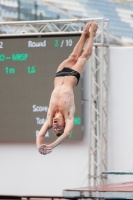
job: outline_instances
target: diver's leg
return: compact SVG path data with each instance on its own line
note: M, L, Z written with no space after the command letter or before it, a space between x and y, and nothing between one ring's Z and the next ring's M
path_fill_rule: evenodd
M91 22L90 22L86 24L83 31L81 36L78 42L74 48L73 51L68 58L69 59L64 60L59 66L57 70L57 72L61 70L63 69L61 68L67 67L71 68L76 63L78 59L81 55L83 51L84 45L87 39L90 35L89 33L89 29L91 25Z
M84 51L78 59L76 63L72 68L73 69L77 71L81 74L83 73L85 66L86 63L90 56L91 56L92 52L94 38L97 30L98 26L97 24L93 22L91 25L90 35L89 39L87 43Z

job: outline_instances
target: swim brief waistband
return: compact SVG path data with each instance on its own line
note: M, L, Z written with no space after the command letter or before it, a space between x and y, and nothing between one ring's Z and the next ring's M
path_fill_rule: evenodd
M69 76L75 76L77 78L77 82L76 86L77 86L80 79L80 73L68 67L64 67L62 70L57 72L55 76L56 77Z

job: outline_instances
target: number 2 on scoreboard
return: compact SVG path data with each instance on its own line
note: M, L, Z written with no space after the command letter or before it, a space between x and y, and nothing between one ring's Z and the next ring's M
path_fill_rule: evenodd
M56 39L55 42L54 46L58 47L59 45L59 40Z
M0 48L3 48L3 43L4 42L0 41Z

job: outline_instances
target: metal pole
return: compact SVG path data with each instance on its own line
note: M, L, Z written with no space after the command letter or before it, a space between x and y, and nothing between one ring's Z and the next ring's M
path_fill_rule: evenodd
M37 12L38 8L37 1L34 1L34 6L35 12L34 19L37 20Z
M21 11L20 4L20 0L18 0L18 21L20 21L20 15Z

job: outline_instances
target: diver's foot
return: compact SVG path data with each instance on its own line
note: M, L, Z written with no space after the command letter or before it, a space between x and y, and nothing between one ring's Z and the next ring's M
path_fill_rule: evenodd
M90 35L91 33L94 37L97 31L98 27L98 26L95 22L92 22L91 24L90 31Z
M89 30L91 26L92 22L88 22L85 26L83 30L82 35L83 35L87 38L90 37L90 31Z

